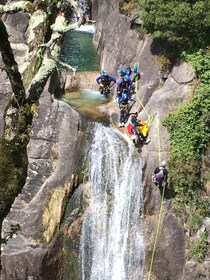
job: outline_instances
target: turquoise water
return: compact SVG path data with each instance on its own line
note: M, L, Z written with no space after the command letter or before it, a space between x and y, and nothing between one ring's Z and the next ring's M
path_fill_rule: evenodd
M100 68L99 63L99 59L96 48L95 47L92 42L93 34L89 32L75 31L71 31L66 33L65 37L61 51L60 60L65 63L69 64L74 67L80 72L85 71L98 71Z
M89 116L89 118L97 118L102 116L97 107L106 103L109 102L111 97L110 98L106 98L98 91L88 90L87 88L87 90L71 92L65 94L62 100L68 104L74 109L79 112L83 115Z

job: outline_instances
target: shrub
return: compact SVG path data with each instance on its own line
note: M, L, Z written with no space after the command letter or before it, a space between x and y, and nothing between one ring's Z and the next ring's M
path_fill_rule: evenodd
M208 250L209 246L208 237L208 233L206 232L202 232L204 233L201 233L200 237L197 241L192 247L190 250L190 257L200 262L203 260Z
M195 50L199 48L208 46L210 43L210 2L207 0L192 1L172 0L167 1L163 0L156 1L154 0L146 1L148 0L140 0L139 2L143 10L140 16L144 23L144 28L146 32L151 34L155 38L159 38L166 39L175 43L180 49L184 50L188 49Z

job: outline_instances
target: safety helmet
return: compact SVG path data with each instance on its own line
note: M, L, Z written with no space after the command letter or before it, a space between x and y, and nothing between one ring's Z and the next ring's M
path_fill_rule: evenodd
M118 71L119 74L123 74L124 73L123 69L120 68Z
M103 75L107 73L107 71L106 70L102 70L102 73Z
M129 80L129 75L125 75L124 78L124 79Z
M126 99L128 99L128 93L127 92L123 92L122 94L122 98L125 100Z
M162 161L161 164L161 166L165 166L166 165L166 161Z
M133 69L134 72L137 72L138 71L138 67L136 66L134 66Z

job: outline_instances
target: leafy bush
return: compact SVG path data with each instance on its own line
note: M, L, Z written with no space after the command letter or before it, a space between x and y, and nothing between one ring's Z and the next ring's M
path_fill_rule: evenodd
M119 2L119 6L120 12L124 13L125 14L129 15L133 12L132 11L139 8L138 1L136 0L129 0L125 1L127 0L123 1L125 0L120 0Z
M208 238L208 233L206 232L202 232L204 233L201 233L199 240L194 244L190 250L190 257L196 260L201 262L204 258L207 252L209 247Z
M180 0L176 1L172 0L164 1L166 0L158 0L160 1L152 0L149 1L145 0L138 1L143 9L140 16L144 23L144 28L146 32L151 34L155 38L159 38L166 39L175 43L179 48L185 49L191 49L193 50L210 45L210 3L208 0L190 1L186 1Z
M197 230L199 226L201 226L203 220L203 216L202 218L199 214L195 213L191 213L188 218L187 223L188 227L192 230Z
M183 54L186 59L191 62L195 68L200 79L200 86L198 90L194 95L192 99L186 102L180 107L170 113L163 123L169 132L171 141L170 162L170 183L176 194L176 197L174 203L175 209L181 214L182 210L185 209L186 215L189 215L192 209L194 214L204 218L209 212L209 204L204 196L203 198L201 175L201 170L202 156L209 142L210 128L210 94L208 70L209 67L210 57L208 53L200 50L198 53L189 55ZM185 205L189 206L191 210L186 211Z

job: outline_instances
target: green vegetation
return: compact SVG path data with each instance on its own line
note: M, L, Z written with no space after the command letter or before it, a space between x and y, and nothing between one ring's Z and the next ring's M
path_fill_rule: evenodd
M119 2L119 6L120 12L121 12L127 15L130 15L133 11L137 9L139 10L139 7L138 0L120 0Z
M196 231L202 223L203 217L210 215L210 207L208 199L205 195L205 191L201 177L202 163L203 156L209 144L210 126L210 89L209 85L210 81L210 51L209 47L210 43L210 4L209 0L195 0L191 1L187 0L166 0L139 0L138 3L140 13L140 17L143 22L141 28L144 33L151 34L154 40L158 39L158 47L155 51L155 57L157 62L162 70L170 68L172 66L174 59L180 58L185 61L189 62L196 70L197 80L187 101L181 106L173 110L164 121L163 124L167 129L170 135L171 147L169 164L170 176L170 188L174 191L175 197L173 201L173 207L182 220L191 230ZM128 0L126 1L119 1L119 7L121 11L129 15L136 4L136 0ZM206 178L209 173L205 171Z
M174 201L174 207L177 212L183 215L183 210L188 215L193 212L194 219L190 218L189 225L195 220L199 220L198 216L203 217L208 216L210 213L209 201L205 198L201 179L201 172L202 156L208 145L210 132L210 90L209 86L210 72L209 68L210 62L210 56L208 52L200 51L194 54L188 55L185 53L183 54L186 60L190 62L195 68L200 81L199 87L192 99L170 113L163 123L169 131L171 143L170 160L170 183L176 194ZM198 218L195 219L195 214Z
M8 244L6 243L10 240L8 239L12 239L14 235L16 235L18 231L21 231L21 228L19 224L15 224L10 226L10 230L7 232L5 234L3 238L1 238L1 244Z
M180 0L175 1L173 0L158 0L160 1L152 0L139 0L139 4L142 9L140 16L143 21L143 27L147 33L151 34L154 38L158 38L169 41L177 46L180 50L184 50L188 49L193 50L197 50L206 46L210 45L210 4L209 0L192 0L194 1L184 0L186 1Z
M13 125L15 126L14 132L15 137L10 140L6 140L3 136L0 140L0 176L1 180L0 195L0 200L4 205L1 210L1 216L2 218L6 215L9 210L11 205L23 186L27 175L27 167L28 163L27 152L26 148L29 140L30 127L32 119L32 114L31 110L34 109L35 105L31 106L25 103L25 107L21 107L18 109L18 113L14 121L17 122Z
M190 257L200 262L203 260L207 252L209 247L208 238L208 233L206 232L202 232L204 233L201 233L200 237L197 241L192 247L190 250Z

